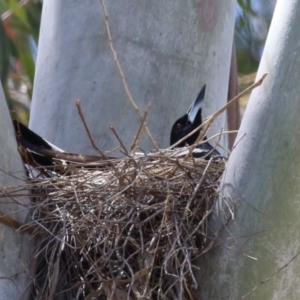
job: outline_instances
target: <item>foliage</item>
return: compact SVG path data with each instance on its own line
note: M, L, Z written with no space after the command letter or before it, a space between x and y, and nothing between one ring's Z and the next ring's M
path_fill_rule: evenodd
M236 22L235 39L237 51L237 56L239 73L248 74L256 71L261 57L271 20L276 0L271 0L262 2L255 0L238 0Z
M39 32L42 5L41 1L27 0L0 0L0 11L2 21L0 25L0 70L1 80L8 103L9 109L17 112L14 116L26 123L29 115L30 102L34 78L35 62ZM237 51L238 69L239 73L246 74L256 72L258 65L275 4L275 0L269 0L259 5L259 1L251 0L238 0L236 23L235 38Z
M30 102L34 77L36 52L40 26L41 10L42 6L40 2L32 1L0 0L0 11L1 15L0 34L0 69L1 81L8 104L10 110L14 110L14 118L18 117L21 120L26 122L28 118Z

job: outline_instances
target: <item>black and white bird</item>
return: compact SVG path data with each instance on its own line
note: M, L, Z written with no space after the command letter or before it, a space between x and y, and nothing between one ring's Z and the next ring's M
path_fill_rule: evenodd
M202 106L204 99L206 86L205 84L192 104L186 114L177 120L172 127L170 137L170 145L172 145L179 141L195 129L202 124ZM209 159L213 156L217 156L221 154L213 147L207 142L196 147L193 151L193 157L204 157L205 159ZM198 131L193 134L185 140L177 145L175 149L184 147L187 145L191 146L191 145L195 144L200 132ZM179 154L183 156L188 153L188 149ZM207 140L206 136L203 141Z
M14 120L13 123L19 148L24 160L28 162L27 165L39 166L48 168L65 165L69 163L76 164L87 164L98 163L108 157L84 155L66 152L41 137L18 121ZM191 132L200 125L202 124L202 106L205 94L205 84L199 94L193 103L186 114L177 120L172 127L170 138L170 145L174 144ZM207 142L196 147L193 151L193 157L203 157L208 160L210 157L220 155L218 151ZM196 141L200 132L196 132L184 141L177 145L175 149L182 148L188 145L193 145ZM180 156L184 156L188 153L189 149L184 150L180 152ZM142 156L146 153L136 153L137 156ZM203 140L207 140L205 136ZM151 155L151 153L145 155Z
M50 168L52 167L65 165L69 163L81 163L79 164L88 163L94 163L99 162L104 159L102 156L90 156L73 153L66 152L63 150L44 139L21 123L13 119L13 123L15 130L16 137L20 151L24 161L28 164L36 167L40 166Z

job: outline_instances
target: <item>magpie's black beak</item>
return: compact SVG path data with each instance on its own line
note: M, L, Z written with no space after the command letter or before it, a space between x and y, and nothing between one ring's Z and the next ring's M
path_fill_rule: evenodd
M174 144L191 132L200 125L202 124L202 106L205 94L206 85L205 84L185 115L177 120L174 124L171 131L170 140L170 144L172 145ZM177 146L178 147L184 147L186 144L191 145L195 143L200 132L196 132L191 136Z

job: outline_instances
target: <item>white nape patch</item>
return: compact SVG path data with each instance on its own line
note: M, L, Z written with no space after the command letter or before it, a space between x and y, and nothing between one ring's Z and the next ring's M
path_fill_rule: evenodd
M176 148L175 146L174 151L177 151L176 155L175 156L175 157L187 155L189 153L190 149L190 148L185 147L183 148ZM196 153L200 154L203 153L207 153L210 152L204 149L198 148L194 148L192 153Z

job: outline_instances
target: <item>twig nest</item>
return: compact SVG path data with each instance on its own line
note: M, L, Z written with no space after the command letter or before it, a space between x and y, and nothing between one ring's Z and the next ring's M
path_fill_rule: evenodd
M190 299L194 288L198 287L194 274L193 260L205 250L206 223L218 196L218 185L226 163L222 158L209 160L189 158L173 158L163 155L157 155L106 161L92 167L68 166L64 175L43 179L33 179L25 188L34 191L33 221L37 226L37 232L42 237L37 255L40 259L36 281L36 291L42 300L61 294L68 299Z

